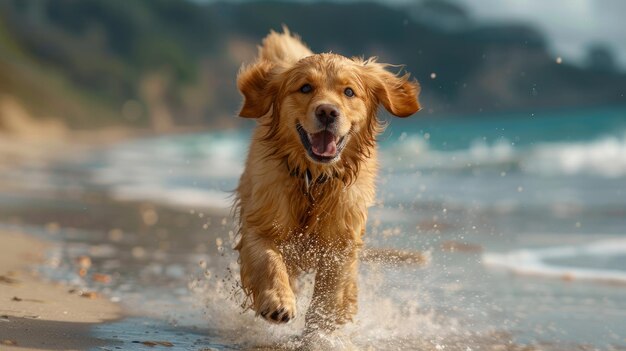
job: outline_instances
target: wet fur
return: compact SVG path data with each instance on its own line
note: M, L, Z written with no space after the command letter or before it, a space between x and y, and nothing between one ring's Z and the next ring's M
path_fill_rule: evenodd
M236 248L239 252L241 284L250 301L250 307L267 320L279 323L288 321L297 315L293 281L301 272L316 271L313 299L306 315L306 331L322 330L330 331L352 319L357 309L357 277L358 257L367 220L367 209L375 200L375 179L378 167L375 141L382 128L376 114L380 104L396 116L406 117L420 109L417 99L420 87L408 75L398 76L386 70L387 65L378 63L373 59L348 58L334 54L315 54L285 28L284 33L272 32L265 38L254 63L241 69L236 82L245 99L239 116L257 119L258 125L254 132L244 172L240 179L235 207L239 221L240 238ZM342 112L341 128L349 138L339 160L330 164L316 163L308 157L295 129L296 121L305 125L313 123L305 118L312 105L321 101L330 101L339 106ZM304 80L320 88L309 97L297 92ZM356 98L348 99L340 93L347 83L358 93ZM306 180L307 170L312 181L307 189Z

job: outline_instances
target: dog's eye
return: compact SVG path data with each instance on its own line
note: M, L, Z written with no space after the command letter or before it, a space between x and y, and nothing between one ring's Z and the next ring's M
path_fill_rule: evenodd
M305 84L300 88L300 92L306 94L311 92L313 88L312 87L310 84Z
M347 88L344 90L344 94L349 97L353 97L355 95L353 90L351 88Z

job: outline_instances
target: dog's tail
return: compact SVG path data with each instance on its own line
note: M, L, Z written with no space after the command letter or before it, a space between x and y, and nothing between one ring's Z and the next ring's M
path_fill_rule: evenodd
M261 46L259 48L259 59L268 61L280 67L287 68L292 66L301 59L308 56L313 55L313 52L302 42L298 36L292 34L286 26L283 26L283 33L278 33L272 30L264 39Z

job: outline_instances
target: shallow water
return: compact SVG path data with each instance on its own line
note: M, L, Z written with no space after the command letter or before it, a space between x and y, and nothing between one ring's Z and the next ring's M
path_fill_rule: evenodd
M393 247L430 253L430 265L362 263L360 277L360 309L356 323L328 341L334 348L450 350L534 350L615 349L626 347L626 115L624 110L606 109L565 114L494 117L471 123L464 119L438 121L426 119L416 126L393 120L381 143L382 167L377 205L371 209L366 244L371 247ZM131 308L135 317L97 328L95 334L124 349L146 348L140 341L170 341L176 349L292 349L301 344L298 337L303 325L302 317L283 327L271 326L238 307L241 300L236 284L236 257L231 249L234 228L228 211L229 195L242 168L249 132L223 132L219 133L138 140L106 148L61 163L29 165L1 176L4 184L22 184L18 189L0 194L0 220L8 226L16 226L58 242L41 269L49 278L65 281L82 289L95 289ZM90 256L92 264L85 276L79 275L76 258ZM300 314L307 308L310 280L305 278L303 296L298 300ZM110 275L110 283L94 282L94 273Z

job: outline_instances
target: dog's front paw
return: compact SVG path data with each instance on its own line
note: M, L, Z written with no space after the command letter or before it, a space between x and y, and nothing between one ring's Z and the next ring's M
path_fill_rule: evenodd
M260 294L256 310L258 315L260 315L268 321L276 323L286 323L295 317L296 313L296 303L294 294L291 290L281 289L268 289Z

